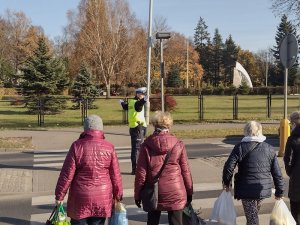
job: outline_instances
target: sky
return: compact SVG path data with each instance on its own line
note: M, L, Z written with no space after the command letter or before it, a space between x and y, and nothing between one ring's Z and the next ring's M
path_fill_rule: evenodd
M271 0L153 0L153 19L161 17L166 18L168 26L172 29L169 31L175 31L183 34L188 38L193 39L194 34L194 30L200 17L202 17L206 23L208 30L212 37L217 27L224 41L231 34L234 41L244 49L255 52L272 47L275 43L275 35L280 21L280 17L275 17L271 9ZM37 25L42 26L46 34L53 38L62 34L63 28L67 23L66 11L76 8L80 0L0 0L0 15L4 15L7 8L16 11L23 11L31 20L33 25ZM149 0L128 0L129 5L131 10L142 23L146 26L148 25L149 11Z

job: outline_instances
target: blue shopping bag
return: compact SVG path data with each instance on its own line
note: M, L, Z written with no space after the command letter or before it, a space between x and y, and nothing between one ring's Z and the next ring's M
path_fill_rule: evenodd
M115 205L112 215L109 220L109 221L108 225L128 225L128 221L127 216L126 209L124 204L120 202L116 202Z

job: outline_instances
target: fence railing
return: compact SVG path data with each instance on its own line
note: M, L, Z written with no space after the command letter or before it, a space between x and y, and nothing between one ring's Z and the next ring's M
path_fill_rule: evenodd
M242 95L225 96L198 95L200 96L173 96L177 103L177 107L171 112L175 122L178 121L182 122L187 121L192 122L205 121L253 120L278 120L283 118L283 95L268 95L254 96L250 95L246 96ZM67 107L61 113L52 115L45 112L42 101L38 102L36 113L29 113L25 103L19 96L17 99L0 100L0 117L1 123L0 128L21 128L38 126L53 127L64 127L81 126L85 117L92 114L96 114L102 117L104 124L128 124L128 112L123 110L119 103L119 99L123 99L128 102L128 99L120 96L116 97L114 96L109 99L102 97L96 98L94 102L95 107L90 107L87 100L80 101L80 107L74 108L73 98L68 97L64 98L67 102ZM288 114L299 109L300 104L300 100L299 96L288 96Z

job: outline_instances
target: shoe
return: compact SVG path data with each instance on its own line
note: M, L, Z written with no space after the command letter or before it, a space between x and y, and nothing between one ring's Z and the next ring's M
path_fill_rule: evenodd
M131 175L135 175L135 171L133 171L132 170Z

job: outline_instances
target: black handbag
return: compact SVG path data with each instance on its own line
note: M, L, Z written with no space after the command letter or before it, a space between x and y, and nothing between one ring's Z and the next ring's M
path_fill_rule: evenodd
M183 210L183 225L204 225L206 224L204 220L198 216L196 212L194 210L191 204L188 204Z
M151 183L146 183L141 191L140 195L143 208L144 211L147 212L153 211L157 209L158 199L158 181L161 174L169 158L170 154L172 150L169 150L166 155L164 162L160 170L157 175L153 178L153 182ZM173 148L175 147L177 143L176 143Z

